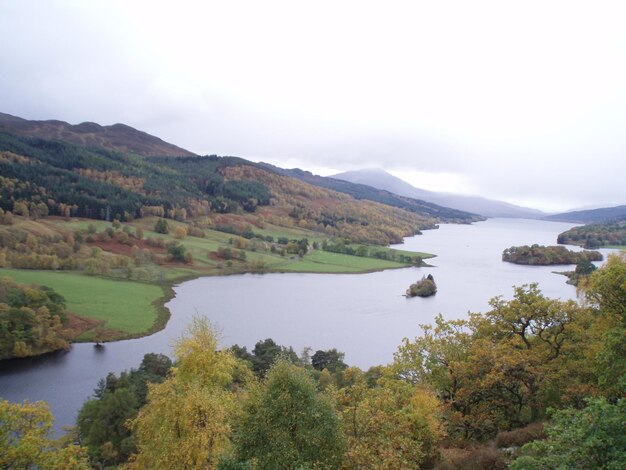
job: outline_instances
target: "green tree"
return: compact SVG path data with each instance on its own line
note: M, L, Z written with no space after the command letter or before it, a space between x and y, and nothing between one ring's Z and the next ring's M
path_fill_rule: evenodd
M169 232L169 228L168 224L166 220L159 218L155 224L154 229L155 232L163 234L168 234Z
M311 358L311 364L314 369L321 371L325 369L332 373L341 371L347 368L347 366L343 361L345 354L334 349L335 348L325 351L317 350Z
M272 367L263 383L251 388L234 434L235 454L240 462L250 461L256 468L265 469L336 468L339 464L343 448L343 440L339 430L339 421L332 404L328 397L317 392L315 384L307 371L297 367L284 360L279 359Z
M570 408L554 412L551 420L545 429L546 439L532 442L523 447L523 452L527 454L516 459L509 468L515 470L531 470L554 469L573 470L612 469L616 470L626 468L626 434L625 430L626 414L626 400L621 400L612 405L602 398L588 400L587 406L581 410Z
M166 356L159 354L146 354L139 368L123 373L118 377L111 372L105 379L100 381L94 393L94 398L85 402L79 412L77 423L78 434L81 441L88 448L92 462L105 464L118 464L127 460L131 453L135 451L135 442L130 430L126 425L127 421L137 415L139 408L146 403L148 383L159 383L163 381L171 366L171 360Z

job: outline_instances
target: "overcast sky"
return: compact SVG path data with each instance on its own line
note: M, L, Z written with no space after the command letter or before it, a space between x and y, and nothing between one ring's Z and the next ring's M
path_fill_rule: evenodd
M59 119L75 124L88 120L109 125L120 121L200 154L234 155L287 167L301 167L324 175L351 169L381 167L422 188L480 195L547 210L561 210L581 206L626 204L626 2L521 1L307 1L114 1L0 0L0 111L30 119Z

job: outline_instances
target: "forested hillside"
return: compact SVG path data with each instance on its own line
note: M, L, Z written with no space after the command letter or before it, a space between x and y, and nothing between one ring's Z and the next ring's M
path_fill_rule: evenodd
M67 143L0 133L0 208L18 215L80 217L126 221L145 216L159 216L183 221L191 218L216 214L254 213L267 218L277 225L300 225L334 236L343 236L352 240L385 244L396 242L425 228L433 228L439 219L428 213L411 212L369 201L360 201L341 193L316 187L286 176L282 176L236 157L163 157L146 159L134 154L82 147Z
M572 228L560 234L557 239L558 243L565 244L579 245L585 248L598 248L604 246L626 246L626 219L620 221L610 222L599 224L591 224Z
M545 217L546 220L568 222L585 224L600 223L606 223L618 221L626 219L626 205L612 207L586 210L574 211L558 214L556 214Z

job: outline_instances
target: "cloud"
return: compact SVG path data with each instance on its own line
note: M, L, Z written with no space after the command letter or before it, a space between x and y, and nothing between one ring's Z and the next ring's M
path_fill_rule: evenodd
M624 202L623 186L626 112L626 32L621 21L626 10L621 2L601 2L592 9L585 3L560 1L512 3L492 1L464 2L376 2L360 1L299 3L286 1L164 2L25 0L0 4L0 53L6 73L0 74L0 110L31 119L59 119L71 121L123 122L200 153L232 154L259 160L298 162L304 167L342 170L365 166L449 176L449 181L464 181L463 189L502 199L578 205Z

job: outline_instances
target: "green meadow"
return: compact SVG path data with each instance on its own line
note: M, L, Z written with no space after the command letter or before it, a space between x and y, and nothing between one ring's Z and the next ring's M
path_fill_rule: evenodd
M66 300L67 310L82 316L105 321L105 329L117 330L128 336L136 336L152 330L159 317L159 308L156 302L164 296L164 292L161 286L128 281L120 281L107 279L70 272L39 271L6 269L0 269L0 276L8 277L21 284L34 284L48 286L63 296Z

